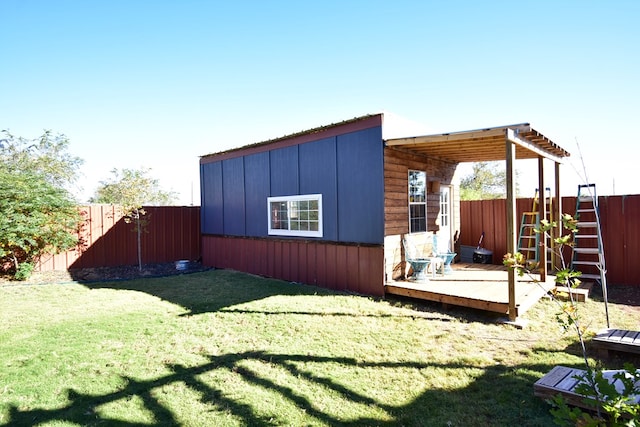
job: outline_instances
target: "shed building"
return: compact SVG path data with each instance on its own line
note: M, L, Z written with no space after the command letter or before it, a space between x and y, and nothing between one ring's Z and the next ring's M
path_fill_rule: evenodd
M407 274L401 240L406 237L427 249L436 234L439 244L452 249L453 236L459 228L459 193L454 176L460 162L507 159L507 169L512 168L510 158L549 158L557 162L568 153L525 124L457 133L392 139L383 137L385 114L374 114L223 152L203 156L200 161L202 245L203 263L209 266L232 269L280 279L376 296L384 296L385 284ZM515 188L512 179L507 187Z

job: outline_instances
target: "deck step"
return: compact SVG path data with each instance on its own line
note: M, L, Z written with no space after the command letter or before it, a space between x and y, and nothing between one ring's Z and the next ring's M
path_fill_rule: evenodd
M593 283L589 282L583 282L576 288L571 288L564 286L556 286L554 294L555 297L564 300L569 300L569 294L570 290L573 297L574 301L581 302L586 302L593 287Z

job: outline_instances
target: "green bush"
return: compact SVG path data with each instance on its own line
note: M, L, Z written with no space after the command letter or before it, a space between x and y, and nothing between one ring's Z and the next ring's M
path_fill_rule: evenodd
M34 265L32 263L24 262L20 264L19 265L14 275L14 278L19 281L23 281L28 279L31 275L34 269Z
M81 160L67 154L68 140L63 135L53 136L48 131L39 138L32 140L16 137L4 130L0 135L0 265L19 280L24 280L29 277L37 260L44 254L62 252L77 245L77 232L81 219L79 212L68 188L75 180L77 170Z

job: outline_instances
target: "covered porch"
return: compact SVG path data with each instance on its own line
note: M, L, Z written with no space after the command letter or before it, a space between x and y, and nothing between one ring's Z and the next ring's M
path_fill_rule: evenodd
M569 157L569 153L526 123L468 131L385 140L386 147L402 150L434 159L440 159L456 164L470 162L493 161L505 161L506 175L506 199L504 221L507 253L515 253L517 249L518 227L520 219L516 217L516 184L515 161L521 159L538 159L538 188L553 187L556 198L560 201L560 165L564 157ZM554 286L553 279L547 277L547 251L540 251L539 263L541 267L537 282L516 276L514 270L507 270L499 265L455 265L453 274L423 282L389 280L389 273L385 284L385 293L410 297L491 311L508 315L509 321L514 321ZM544 182L546 160L552 162L554 167L554 182L551 186ZM545 194L541 191L538 212L538 218L547 218ZM386 233L385 246L394 239L404 239L403 234ZM556 219L562 211L562 207L557 202L554 207ZM503 253L494 253L494 259L502 260ZM562 231L559 224L556 234Z
M423 281L404 280L390 281L385 286L385 294L394 295L441 303L445 306L456 306L482 310L507 316L511 313L510 308L510 302L509 281L507 268L497 265L460 263L452 265L453 273L445 275L437 274L434 278L429 274L427 280ZM532 278L518 278L515 284L515 318L521 316L555 286L553 277L549 276L543 282L538 274Z

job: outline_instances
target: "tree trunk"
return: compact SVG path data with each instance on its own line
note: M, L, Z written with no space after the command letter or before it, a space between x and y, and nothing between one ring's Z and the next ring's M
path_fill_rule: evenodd
M139 271L142 271L142 265L141 244L141 226L140 217L138 213L137 219L137 223L136 229L137 227L137 251L138 257Z

